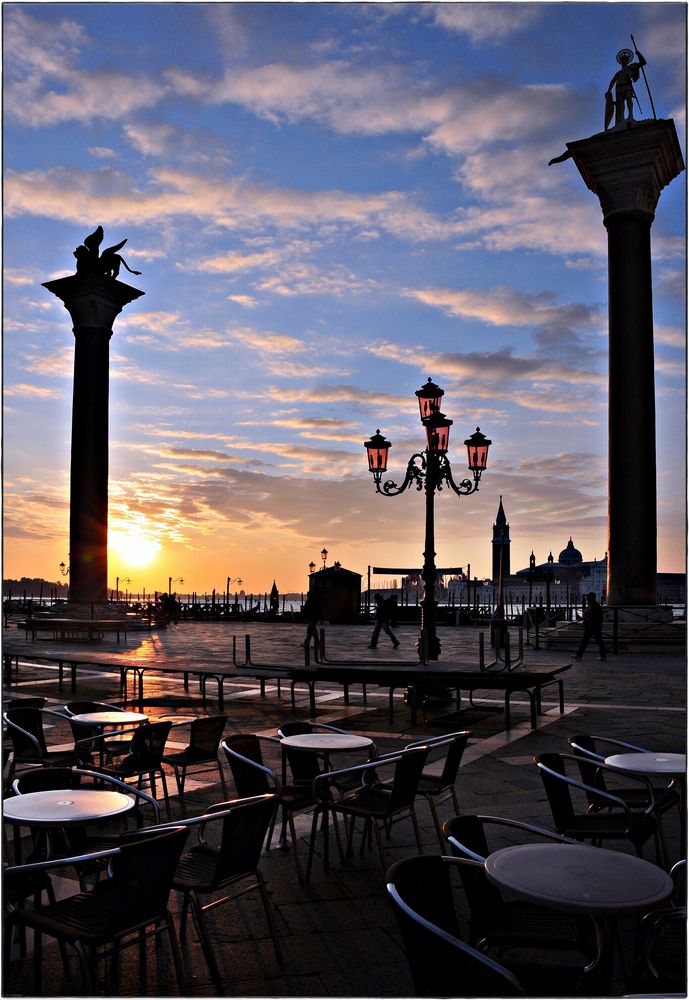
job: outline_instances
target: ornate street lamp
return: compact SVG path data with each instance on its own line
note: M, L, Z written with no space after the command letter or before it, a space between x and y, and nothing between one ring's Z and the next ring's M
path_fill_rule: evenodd
M172 590L172 584L178 582L183 584L185 579L181 578L175 578L169 577L168 582L168 595L171 596Z
M424 563L422 574L424 593L422 606L420 654L422 660L438 660L440 645L436 632L437 604L434 592L437 575L435 562L434 517L434 494L446 485L459 496L467 496L478 490L481 476L487 465L488 450L491 443L478 429L464 442L467 449L468 467L473 477L464 479L458 484L454 481L447 453L449 441L449 430L453 422L440 413L440 402L445 392L429 379L426 384L415 393L419 401L421 421L426 430L426 450L410 456L404 481L399 486L391 480L382 481L387 468L388 451L392 445L378 432L363 444L367 451L369 470L373 476L377 492L387 496L397 496L413 485L419 491L425 488L426 504Z
M311 575L315 572L316 566L316 564L312 561L308 564L309 574Z
M323 566L322 569L326 569L326 562L328 554L328 551L325 547L322 549L320 554L323 562Z
M63 560L59 565L60 572L62 576L69 576L70 568L69 564L66 565Z

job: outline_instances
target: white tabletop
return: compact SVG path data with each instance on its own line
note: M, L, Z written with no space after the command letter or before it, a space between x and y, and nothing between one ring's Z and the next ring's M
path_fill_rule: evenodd
M370 738L353 734L323 733L308 733L281 738L281 745L290 748L324 752L345 751L368 748L374 743Z
M649 910L666 902L673 892L673 882L667 873L651 863L632 855L597 847L553 843L519 845L501 849L490 855L485 862L487 877L502 889L511 891L523 899L566 912L615 913Z
M605 759L605 764L611 768L646 775L662 774L671 776L684 774L686 770L686 755L677 753L645 752L631 752L612 755Z
M71 721L85 725L98 726L114 725L117 726L138 723L147 721L148 716L144 714L130 711L109 710L77 714L73 716Z
M135 804L134 798L120 792L96 789L60 789L31 792L7 798L3 802L4 818L9 821L31 825L62 825L68 823L102 819L125 813L133 808Z

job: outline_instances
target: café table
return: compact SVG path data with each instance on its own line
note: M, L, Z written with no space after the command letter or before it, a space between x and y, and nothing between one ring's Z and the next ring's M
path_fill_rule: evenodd
M369 737L346 733L335 733L313 732L284 737L280 740L283 750L283 765L284 763L284 751L288 749L308 751L323 757L325 772L330 770L330 754L337 752L350 752L369 749L375 746ZM323 810L322 827L324 851L324 865L327 871L329 860L329 810Z
M622 752L605 758L604 764L613 770L646 777L650 779L663 777L676 780L679 792L680 834L681 851L685 850L686 838L686 754L654 751L646 752Z
M15 825L47 829L108 819L125 814L134 808L135 801L133 797L117 791L79 788L35 791L3 799L3 819ZM48 832L48 853L50 853L50 837Z
M559 911L589 914L598 920L603 931L601 973L609 988L612 975L615 937L618 941L625 980L628 974L618 921L621 915L642 914L666 904L673 892L673 881L664 870L637 856L583 844L522 844L501 849L488 856L484 865L487 877L504 892L513 894L527 901Z
M104 731L107 727L112 726L119 730L124 727L141 725L148 722L148 716L144 713L122 710L103 710L77 714L71 717L70 722L90 728ZM132 735L121 736L115 736L109 741L112 747L116 744L128 744ZM104 748L103 744L105 740L101 740L100 747L100 758L102 764Z

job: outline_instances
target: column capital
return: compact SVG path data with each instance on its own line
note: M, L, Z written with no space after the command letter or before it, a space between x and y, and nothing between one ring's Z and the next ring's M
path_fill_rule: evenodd
M673 119L654 119L635 123L628 127L601 132L586 139L570 142L566 144L585 183L599 198L605 224L616 215L634 213L644 216L652 223L661 190L684 170L684 163Z
M84 276L76 274L43 283L44 287L61 299L71 316L74 329L81 327L97 328L112 331L114 321L124 306L146 293L118 280L99 276Z

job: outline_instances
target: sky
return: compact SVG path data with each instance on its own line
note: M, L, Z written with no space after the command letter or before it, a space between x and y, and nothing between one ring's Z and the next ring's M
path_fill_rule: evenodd
M672 118L686 151L686 5L682 3L107 3L4 3L3 8L4 109L3 576L57 578L69 552L68 511L73 343L69 314L40 283L74 272L73 250L100 223L107 247L126 238L123 257L140 274L119 277L146 293L118 316L110 344L109 586L150 591L209 592L241 577L246 592L305 590L310 562L321 565L320 552L365 577L368 566L422 566L424 496L413 489L393 499L375 494L362 443L379 427L391 442L389 476L401 483L409 457L426 446L415 393L430 377L445 390L443 410L452 421L449 455L457 481L466 475L465 439L478 426L493 442L478 494L460 498L444 489L435 500L437 563L490 576L492 527L501 495L510 526L512 572L565 547L570 536L586 560L605 556L607 532L607 244L600 206L571 161L547 166L568 142L602 131L605 91L632 33L647 62L646 77L658 118ZM685 550L685 173L662 192L652 231L656 375L659 570L683 571ZM646 85L638 80L639 118L652 118Z

